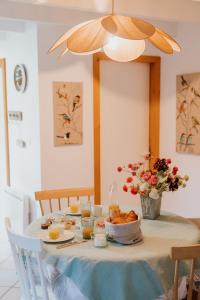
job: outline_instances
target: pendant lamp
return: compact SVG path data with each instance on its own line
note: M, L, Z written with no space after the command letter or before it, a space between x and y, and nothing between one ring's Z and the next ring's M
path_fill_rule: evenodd
M49 50L50 53L59 47L64 45L64 49L60 56L65 55L68 51L77 55L90 55L99 52L103 52L112 60L120 62L127 62L135 59L142 55L145 49L145 42L148 41L157 48L163 52L169 54L173 54L175 51L179 53L181 49L177 42L169 35L160 29L145 21L133 17L114 14L114 0L112 0L112 14L96 19L79 24L72 28L60 37Z

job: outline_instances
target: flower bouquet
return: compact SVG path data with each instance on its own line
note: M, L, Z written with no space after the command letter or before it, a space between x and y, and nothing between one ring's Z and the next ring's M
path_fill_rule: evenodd
M126 180L126 183L123 187L124 192L129 192L134 195L139 194L141 199L143 218L153 219L157 218L160 214L160 210L162 194L165 191L177 191L179 187L185 187L186 183L190 178L186 175L182 177L178 173L178 167L175 166L171 167L171 159L162 159L158 158L154 164L152 170L145 167L147 161L151 158L149 154L145 156L144 162L131 163L126 166L122 167L118 167L118 173L123 171L129 174Z

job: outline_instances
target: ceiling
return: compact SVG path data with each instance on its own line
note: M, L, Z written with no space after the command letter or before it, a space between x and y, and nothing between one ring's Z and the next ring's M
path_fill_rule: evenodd
M56 19L55 16L58 12L58 20L63 24L62 15L67 15L70 10L74 10L78 12L82 12L83 18L85 20L88 16L85 12L106 13L110 13L111 9L111 0L0 0L0 16L12 17L12 16L25 18L35 20L40 17L40 19L47 17L48 12L51 16L51 20ZM139 16L163 20L174 21L185 21L200 22L200 4L198 0L194 1L190 0L115 0L115 9L116 13L135 16Z

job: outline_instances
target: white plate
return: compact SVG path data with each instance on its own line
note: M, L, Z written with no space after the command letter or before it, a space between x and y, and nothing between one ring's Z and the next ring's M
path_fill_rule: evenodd
M74 238L75 235L72 231L68 230L64 231L64 234L61 234L59 238L55 240L54 239L50 239L48 235L48 230L41 230L39 233L38 237L43 241L45 242L52 243L56 243L61 242L68 241Z
M81 212L79 210L77 213L73 213L69 211L71 210L68 210L64 211L59 211L55 213L58 214L62 216L70 215L73 216L81 216Z

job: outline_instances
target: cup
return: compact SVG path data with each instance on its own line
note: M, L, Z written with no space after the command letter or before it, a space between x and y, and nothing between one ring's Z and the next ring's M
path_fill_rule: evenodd
M60 234L60 235L64 234L64 224L52 224L49 228L49 230L58 230Z
M83 201L82 199L80 206L81 212L81 217L83 218L92 216L91 215L91 205L90 201L86 200L88 201Z
M84 239L91 239L92 233L93 235L94 226L94 222L93 218L89 217L85 217L81 219L82 230L82 234Z
M70 199L70 201L69 208L71 213L74 214L78 213L80 209L80 202L76 199Z
M95 247L102 248L107 247L107 241L106 234L104 233L95 233L94 236L94 245Z
M101 205L93 205L92 210L92 215L95 217L101 217L102 216L103 208Z

